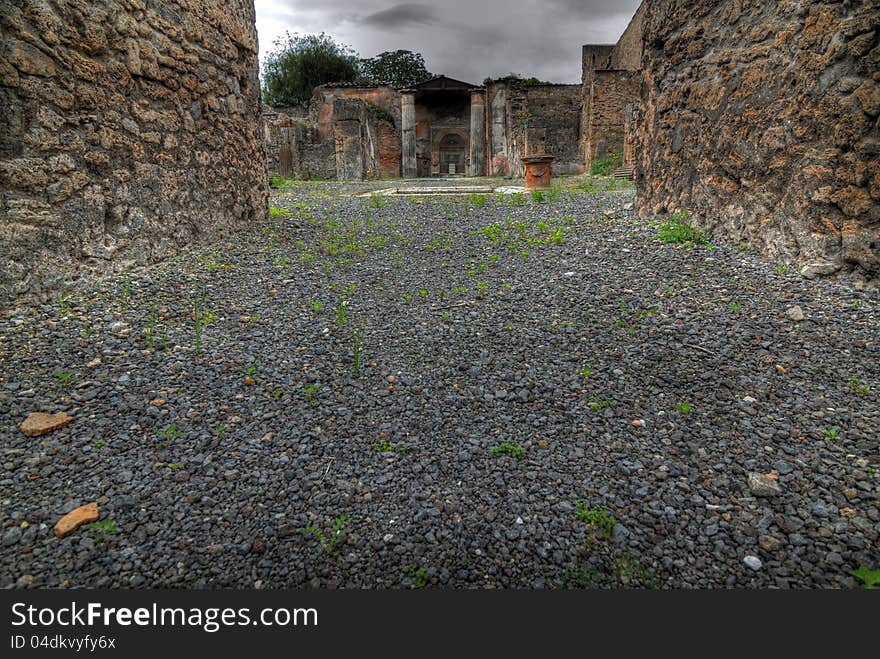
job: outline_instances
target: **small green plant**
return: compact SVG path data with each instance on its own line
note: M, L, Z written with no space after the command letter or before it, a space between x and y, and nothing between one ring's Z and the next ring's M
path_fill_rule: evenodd
M584 380L587 380L592 377L592 371L589 367L585 366L580 370L580 375L582 376Z
M409 447L404 444L393 444L383 439L381 439L372 445L373 450L378 453L389 453L404 454L409 451Z
M273 259L273 264L277 267L281 268L283 270L287 270L290 266L290 259L284 256L278 256Z
M184 467L184 463L178 463L168 463L167 467L173 471L176 471L181 469Z
M541 190L532 190L531 193L532 198L535 203L543 203L545 200L545 193Z
M339 552L339 548L346 539L348 532L345 525L348 520L346 515L340 515L334 519L333 523L329 531L325 532L325 530L314 524L307 526L306 531L316 537L324 551L331 556L336 556Z
M820 432L824 438L830 441L837 441L841 438L839 432L835 429L824 429Z
M424 589L427 587L429 580L428 570L424 567L419 567L417 568L411 565L407 565L404 569L405 573L412 579L414 589Z
M388 205L386 200L384 200L382 196L373 192L370 196L370 204L369 204L371 208L380 209L385 207Z
M477 207L482 207L486 205L487 201L487 196L484 194L475 193L471 193L469 200L470 205Z
M687 211L683 209L678 213L672 215L668 221L660 223L655 237L665 243L677 243L689 247L696 245L705 245L709 243L709 237L686 222L687 215Z
M488 291L489 285L486 281L478 280L476 283L476 291L477 295L481 297Z
M788 272L788 268L786 264L784 263L780 263L776 265L775 270L776 274L780 275L784 275Z
M71 303L71 294L61 293L59 300L59 312L61 316L66 316L72 313L74 307Z
M166 441L171 441L176 439L181 435L175 424L171 424L163 429L155 431L157 434L165 438Z
M595 414L606 408L611 406L615 400L612 398L599 399L595 397L592 397L589 402L589 407L591 412Z
M243 369L242 373L246 376L256 379L256 377L258 374L258 368L254 365L250 365Z
M106 441L103 439L99 438L95 443L95 447L99 450L104 450L106 447Z
M419 289L419 295L422 300L427 300L427 299L429 295L429 291L427 289L421 288L423 289Z
M339 330L344 330L348 323L348 319L346 307L347 307L347 301L341 299L337 306L336 317L336 323Z
M608 176L614 171L621 167L623 160L621 151L615 151L602 158L592 161L590 168L590 174L593 176Z
M491 453L496 456L505 455L509 455L512 457L519 459L525 456L525 449L517 443L511 442L505 440L491 447L490 448Z
M733 313L737 313L742 309L742 305L738 303L734 302L732 302L728 305L728 309Z
M310 300L306 303L311 309L312 311L317 312L321 312L323 304L319 301L314 300Z
M222 437L226 431L227 425L226 423L220 423L215 429L215 434L216 434L218 438Z
M284 390L280 388L277 388L279 389L275 389L272 393L272 396L273 400L277 401L278 400L283 396L284 392Z
M688 415L691 411L691 404L686 400L680 402L675 405L675 409L683 414Z
M405 293L403 296L404 301L408 303L412 301L413 297L414 296L410 293Z
M73 384L77 380L77 376L75 373L68 371L56 370L53 375L61 386L68 386Z
M849 382L850 391L854 394L858 396L863 396L867 395L870 391L870 387L868 385L860 383L859 379L855 377L852 377Z
M319 385L313 383L302 388L298 391L306 396L307 401L312 404L318 403L316 395L319 390Z
M216 320L216 316L205 308L205 289L197 280L194 285L192 302L193 306L194 338L194 350L197 355L201 352L202 340L202 335L205 327Z
M102 542L106 542L114 535L119 533L119 530L113 519L106 518L105 519L92 523L91 526L95 531Z
M589 502L585 500L576 501L575 518L590 527L598 529L602 531L603 537L607 540L611 539L616 520L604 506L591 506Z
M275 207L274 205L269 205L269 217L273 219L282 219L290 216L292 214L287 209ZM264 233L270 233L268 232L264 230Z
M552 243L557 246L563 245L565 241L564 236L564 232L562 228L557 227L551 230L549 238Z
M856 570L851 571L850 574L858 579L862 582L861 588L869 590L880 590L880 569L870 569L865 566L861 566Z

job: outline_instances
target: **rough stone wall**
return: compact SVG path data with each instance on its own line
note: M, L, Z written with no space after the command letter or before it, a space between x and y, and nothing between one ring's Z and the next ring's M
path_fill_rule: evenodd
M391 87L366 87L330 84L318 87L314 92L309 106L308 117L294 135L295 165L290 176L298 178L339 178L344 179L400 176L400 94ZM274 147L270 141L274 133L266 131L267 149L271 152ZM356 149L351 140L360 135L360 148ZM270 154L270 169L273 160Z
M489 135L487 156L488 164L488 175L493 176L504 176L510 174L510 162L512 155L510 151L510 135L508 118L509 90L507 84L495 83L488 83L486 87L486 108L487 118L486 122Z
M519 92L525 98L521 109L526 112L527 119L524 123L525 131L520 157L544 153L554 156L552 167L553 174L573 174L582 172L584 167L579 148L579 135L581 120L582 97L580 85L569 85L555 84L551 85L528 86Z
M157 261L193 244L214 239L265 216L267 204L266 164L261 139L256 35L252 0L185 0L96 0L88 3L53 0L1 0L0 5L2 36L0 63L0 245L0 308L23 296L43 297L88 271L104 271Z
M774 3L740 0L648 0L644 21L644 97L639 113L636 153L640 183L639 209L642 216L685 208L691 210L696 224L717 236L754 245L776 259L814 265L804 273L829 273L842 269L875 278L880 272L880 71L880 9L874 1L832 2L785 0Z
M649 3L644 1L639 7L623 33L609 54L607 62L604 68L619 70L637 71L641 69L643 53L643 38L645 14Z
M625 118L627 105L631 104L638 98L640 78L639 72L607 69L593 72L592 82L588 94L591 112L585 124L584 147L585 160L591 163L594 159L606 157L610 152L623 152L626 139L626 125Z

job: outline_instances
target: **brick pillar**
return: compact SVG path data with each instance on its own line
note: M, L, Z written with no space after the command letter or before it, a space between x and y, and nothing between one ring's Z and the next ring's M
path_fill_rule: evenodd
M417 172L416 147L415 130L415 117L414 96L414 92L401 92L401 168L403 177L417 177Z
M486 118L485 101L485 89L476 89L471 92L469 156L468 176L486 176L486 135L485 122Z

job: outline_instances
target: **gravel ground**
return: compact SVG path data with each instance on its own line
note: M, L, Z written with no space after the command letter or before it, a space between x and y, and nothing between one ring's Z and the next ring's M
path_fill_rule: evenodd
M352 198L368 184L310 183L274 194L270 224L208 249L68 295L53 304L0 316L0 430L2 437L0 584L7 587L367 588L632 587L854 588L853 569L880 567L880 298L838 282L804 280L755 254L730 246L684 246L659 242L654 225L634 219L632 190L552 195L541 204L527 197ZM25 437L17 427L31 411L65 411L76 417L72 425L38 438ZM64 512L97 500L103 521L58 541L52 528ZM750 473L768 474L772 497L754 494Z

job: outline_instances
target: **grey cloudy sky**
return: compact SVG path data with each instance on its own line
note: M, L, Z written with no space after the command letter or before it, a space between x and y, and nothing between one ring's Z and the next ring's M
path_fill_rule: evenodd
M386 50L406 49L423 53L429 71L480 84L484 78L501 76L512 72L556 82L581 82L580 47L587 43L614 43L623 31L641 0L443 0L439 2L396 2L392 0L255 0L261 59L272 49L273 42L286 31L303 34L324 32L353 48L363 57L370 57Z

